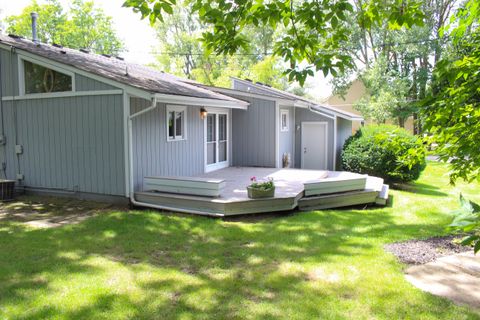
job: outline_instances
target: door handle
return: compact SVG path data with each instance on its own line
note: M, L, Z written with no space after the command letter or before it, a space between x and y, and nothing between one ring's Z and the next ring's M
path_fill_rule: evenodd
M304 147L304 153L307 153L307 149L308 148Z

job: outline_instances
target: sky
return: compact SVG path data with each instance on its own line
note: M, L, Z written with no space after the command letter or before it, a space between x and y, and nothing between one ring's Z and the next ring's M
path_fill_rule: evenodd
M101 7L107 15L112 16L115 28L118 35L124 42L126 50L122 55L127 61L143 64L153 63L155 60L151 52L155 48L156 39L154 30L150 26L148 20L141 20L140 15L133 12L132 9L122 7L124 0L93 0L97 7ZM0 0L0 19L7 16L20 14L24 7L30 4L31 0ZM331 89L326 80L325 80L322 75L318 75L307 82L310 94L318 99L327 96ZM63 7L68 7L71 1L67 0L59 0ZM43 0L37 0L40 4L46 2Z

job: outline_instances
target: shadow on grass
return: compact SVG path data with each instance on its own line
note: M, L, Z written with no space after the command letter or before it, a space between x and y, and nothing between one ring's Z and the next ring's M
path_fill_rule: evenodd
M439 231L429 225L397 225L385 210L366 211L355 209L298 213L279 217L269 217L254 224L217 220L200 217L164 215L149 211L115 212L94 217L78 225L52 229L27 229L12 222L0 223L0 306L8 307L21 306L23 318L98 318L121 312L129 318L177 318L183 316L201 318L234 318L247 314L246 306L265 305L256 315L260 318L286 317L287 311L302 318L319 317L347 317L347 309L333 307L342 299L357 295L354 283L342 282L328 284L326 292L309 285L308 270L300 269L291 273L286 266L303 264L318 265L333 263L342 257L363 258L373 264L376 259L370 251L376 248L375 239L401 240L418 236L420 230ZM60 292L50 284L56 280L82 277L87 283L93 277L104 275L106 266L86 262L93 257L99 257L122 265L134 274L157 274L142 280L133 280L132 285L142 294L132 295L117 291L104 280L92 285L96 290L87 291L92 301L70 309L57 303L61 295L68 300L72 292ZM414 307L435 317L442 317L452 305L421 294ZM55 302L35 305L35 301L48 296ZM0 317L19 317L16 313L3 315L0 307ZM324 308L309 302L309 298L322 303ZM385 303L393 303L400 297L392 297ZM401 310L402 315L409 310Z
M448 194L444 192L440 191L438 187L431 185L423 183L419 183L418 182L414 183L410 183L412 184L407 183L403 184L393 184L392 187L393 189L422 195L429 196L434 196L439 197L448 196Z

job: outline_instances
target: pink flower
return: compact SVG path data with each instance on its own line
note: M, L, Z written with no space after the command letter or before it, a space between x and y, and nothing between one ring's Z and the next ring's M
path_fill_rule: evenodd
M250 179L250 181L255 182L256 181L256 177L254 176L253 175Z

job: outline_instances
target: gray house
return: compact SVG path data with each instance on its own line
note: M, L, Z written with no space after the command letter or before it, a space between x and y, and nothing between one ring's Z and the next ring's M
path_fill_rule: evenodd
M17 186L27 191L72 195L88 198L127 200L141 204L134 194L144 191L145 177L197 177L231 167L288 168L334 170L339 167L339 155L344 141L351 133L352 121L362 120L357 116L337 109L326 107L285 92L261 84L239 79L232 79L232 89L210 87L126 62L121 58L93 54L83 50L77 50L35 42L15 36L0 35L0 164L4 178L17 180Z

